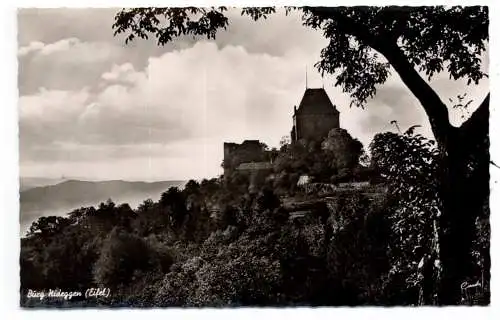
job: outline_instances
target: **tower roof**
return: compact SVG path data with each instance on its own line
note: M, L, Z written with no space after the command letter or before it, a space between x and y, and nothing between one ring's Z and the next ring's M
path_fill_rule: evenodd
M332 114L339 113L335 106L333 105L326 92L323 88L307 88L296 112L298 114Z

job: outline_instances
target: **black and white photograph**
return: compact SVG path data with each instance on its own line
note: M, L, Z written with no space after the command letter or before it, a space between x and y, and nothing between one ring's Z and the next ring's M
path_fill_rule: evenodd
M500 160L490 157L490 106L489 37L491 8L485 5L391 6L326 6L241 7L208 7L17 8L17 55L19 182L19 243L19 282L19 307L23 309L223 308L491 306L490 214L490 172L500 170Z

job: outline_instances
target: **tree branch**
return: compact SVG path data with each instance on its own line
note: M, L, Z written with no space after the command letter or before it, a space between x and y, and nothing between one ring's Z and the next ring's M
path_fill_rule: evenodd
M481 104L470 117L468 120L464 122L458 130L460 137L461 144L460 147L463 151L468 150L473 153L478 152L477 150L482 150L487 152L489 148L489 100L490 94L488 94Z
M402 80L419 101L424 109L429 119L433 133L438 143L444 146L448 144L448 139L452 129L449 119L447 106L443 103L438 95L424 79L419 75L400 48L396 45L377 39L372 39L370 46L384 55L389 62L399 75Z
M468 132L472 130L480 129L482 127L488 122L489 118L489 109L490 93L489 92L481 104L474 112L467 121L464 122L461 127L464 130Z
M494 161L490 160L490 164L491 164L500 169L500 166L495 163Z

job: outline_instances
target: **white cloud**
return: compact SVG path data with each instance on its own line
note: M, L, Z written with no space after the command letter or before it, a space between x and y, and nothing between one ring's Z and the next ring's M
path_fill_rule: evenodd
M22 85L32 88L20 98L21 174L84 176L98 178L161 178L182 179L194 177L213 176L220 173L223 141L240 142L245 139L259 139L272 146L277 146L282 136L290 133L293 106L299 103L305 88L305 66L309 71L309 87L321 87L321 77L312 69L327 41L309 30L305 33L296 20L286 24L296 37L288 38L279 30L283 17L278 16L277 20L269 20L260 25L235 21L228 33L222 33L216 42L201 41L170 52L149 51L139 44L125 48L110 42L65 38L48 44L34 41L19 50ZM376 132L393 129L390 120L397 120L402 129L415 124L422 124L424 133L430 134L427 118L418 102L394 74L364 109L349 108L349 96L333 86L335 79L324 79L325 89L341 113L341 125L367 146ZM432 83L444 101L466 88L452 83L443 75ZM471 95L479 96L477 105L488 90L487 82L478 87L470 87ZM39 90L42 85L49 89Z
M31 42L30 41L29 45L20 47L18 51L18 55L20 56L24 56L27 55L32 52L41 50L45 45L43 42L35 41Z
M130 63L124 63L126 64L118 65L114 64L111 71L110 72L106 72L102 75L102 79L107 80L113 81L114 80L121 80L128 81L133 80L126 77L131 74L133 75L135 71L134 66Z
M30 120L35 118L40 121L46 121L71 120L67 117L73 117L79 113L82 105L91 97L86 87L79 91L71 91L49 90L41 88L38 94L27 96L21 96L19 100L19 115L21 121L26 119Z
M87 86L91 86L98 81L102 73L115 63L125 59L126 54L121 47L111 43L101 42L83 42L75 38L68 38L47 44L40 42L33 42L26 46L19 48L18 54L19 62L19 89L22 95L33 94L39 91L39 87L43 86L50 90L78 90L83 87Z
M35 132L32 127L47 127L51 123L57 122L59 127L45 132L42 136L29 135L31 151L26 150L24 160L33 160L36 155L40 158L43 149L51 151L42 155L49 158L52 151L55 160L58 156L58 149L68 152L68 145L52 143L68 140L86 145L127 144L142 146L152 143L162 145L152 157L162 157L166 163L181 157L184 168L189 163L192 175L200 175L200 170L213 175L219 172L222 155L222 142L231 140L240 141L247 138L259 138L272 145L277 145L282 135L288 134L291 124L291 109L299 102L304 86L303 66L306 61L311 65L318 57L295 53L281 57L249 53L242 47L229 46L221 49L211 42L200 42L191 48L167 53L157 58L151 58L146 69L137 72L131 64L116 65L102 75L103 89L91 95L88 91L43 91L35 95L20 97L21 127L25 132ZM206 165L200 165L199 159L206 159ZM95 157L99 158L103 153L96 150ZM129 157L133 156L133 150L129 148ZM107 157L113 154L104 153Z
M73 38L67 38L69 39L64 39L51 44L46 45L40 50L40 54L45 55L49 55L57 52L69 50L73 47L76 46L81 43L79 39Z
M27 55L31 53L38 53L42 55L50 55L57 52L65 51L69 50L73 47L82 44L80 40L76 38L66 38L68 39L63 39L53 43L47 44L38 41L32 42L27 46L23 46L19 48L18 54L21 56Z
M281 57L275 57L263 54L250 54L242 47L229 46L220 49L212 42L200 42L190 49L167 53L157 58L151 58L145 71L135 71L131 65L114 66L110 72L103 74L103 79L113 81L126 80L133 85L114 84L103 90L96 99L108 110L128 110L129 114L149 113L167 116L181 126L189 127L192 134L198 137L222 137L240 139L249 136L269 137L275 145L281 136L288 133L291 120L289 117L290 111L302 94L304 78L302 66L305 61L314 62L317 57L294 54Z

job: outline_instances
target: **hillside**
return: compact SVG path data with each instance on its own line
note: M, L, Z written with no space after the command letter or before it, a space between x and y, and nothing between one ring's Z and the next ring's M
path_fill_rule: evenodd
M172 186L182 187L185 181L138 182L124 181L120 180L106 181L89 181L69 180L53 185L49 185L40 187L36 187L20 192L20 210L21 230L24 231L31 223L39 217L45 215L62 215L69 212L73 209L85 206L94 206L109 199L117 203L128 203L131 207L135 207L146 199L159 199L161 193L165 191Z
M60 178L54 178L34 177L20 177L19 182L19 187L21 192L37 187L41 187L45 186L54 185L62 182L66 179Z

